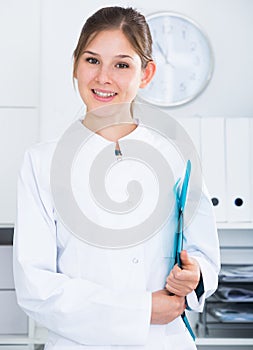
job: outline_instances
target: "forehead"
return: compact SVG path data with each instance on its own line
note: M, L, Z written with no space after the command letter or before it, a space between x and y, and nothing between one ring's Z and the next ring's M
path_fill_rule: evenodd
M95 50L95 49L104 51L108 52L115 51L119 51L118 54L120 54L124 53L124 51L132 52L132 54L137 54L131 43L124 33L119 29L115 29L111 30L105 30L94 34L90 39L85 48L85 50Z

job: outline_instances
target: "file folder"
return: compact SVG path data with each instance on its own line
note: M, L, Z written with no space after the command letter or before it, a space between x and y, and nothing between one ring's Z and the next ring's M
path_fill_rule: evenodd
M201 153L201 161L204 179L209 193L213 203L216 220L218 222L224 222L227 220L226 207L226 188L225 155L225 145L224 141L225 137L224 122L224 118L214 117L216 118L202 118L201 123L201 138L202 142Z
M176 247L176 251L175 262L181 268L182 266L180 256L180 254L183 248L183 242L184 220L183 215L186 202L188 186L190 176L191 168L191 163L188 159L186 166L185 174L182 183L180 178L175 185L174 189L174 193L176 198L178 225L177 226L175 243ZM184 311L181 316L188 330L194 341L195 341L195 335Z
M227 195L228 221L233 222L250 222L250 145L250 124L248 118L226 118L226 159L227 181Z

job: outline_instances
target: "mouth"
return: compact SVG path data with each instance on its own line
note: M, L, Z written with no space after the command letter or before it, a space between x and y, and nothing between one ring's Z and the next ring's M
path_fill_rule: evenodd
M115 92L107 91L109 92L97 90L96 89L92 89L92 92L97 96L101 98L109 98L113 97L117 95L117 93Z

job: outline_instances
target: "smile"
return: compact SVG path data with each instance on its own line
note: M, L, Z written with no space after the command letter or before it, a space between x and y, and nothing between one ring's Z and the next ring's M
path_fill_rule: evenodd
M100 97L106 98L107 97L112 97L116 95L118 93L112 92L104 92L93 89L92 88L92 92L96 95Z

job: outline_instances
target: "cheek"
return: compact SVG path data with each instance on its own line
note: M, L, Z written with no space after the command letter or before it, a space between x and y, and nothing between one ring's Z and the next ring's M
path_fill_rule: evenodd
M138 90L139 86L141 82L141 78L140 74L130 74L121 79L121 85L126 91L130 90L134 91Z
M80 63L77 70L76 75L76 77L80 86L86 84L88 84L94 77L95 73L95 69L87 69L87 66L85 66Z
M87 84L91 79L91 76L88 72L88 74L85 72L79 72L79 74L77 74L78 85L83 86Z

